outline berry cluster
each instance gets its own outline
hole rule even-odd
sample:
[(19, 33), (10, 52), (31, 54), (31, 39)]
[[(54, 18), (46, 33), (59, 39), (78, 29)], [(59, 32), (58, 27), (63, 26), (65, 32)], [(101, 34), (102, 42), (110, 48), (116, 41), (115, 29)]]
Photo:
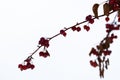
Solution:
[[(71, 27), (63, 29), (61, 29), (59, 34), (56, 34), (59, 35), (60, 34), (64, 36), (65, 38), (67, 34), (66, 32), (68, 29), (72, 29), (70, 30), (80, 32), (81, 31), (81, 27), (77, 25), (81, 24), (79, 23), (77, 23), (77, 24)], [(89, 31), (90, 29), (89, 25), (85, 25), (83, 26), (84, 30)], [(90, 22), (93, 21), (95, 20), (89, 17), (92, 15), (90, 15), (86, 17), (88, 21), (89, 20)], [(85, 22), (87, 22), (86, 20)], [(92, 22), (92, 24), (93, 24), (93, 23)], [(57, 35), (55, 35), (55, 36), (56, 36)], [(53, 37), (52, 36), (52, 38), (53, 38)], [(51, 39), (51, 38), (50, 37), (50, 39)]]
[(48, 56), (50, 56), (49, 52), (47, 50), (39, 52), (39, 56), (41, 56), (45, 58)]
[[(107, 34), (105, 38), (101, 41), (99, 45), (96, 46), (96, 50), (95, 48), (92, 48), (89, 54), (89, 56), (94, 55), (97, 57), (96, 60), (92, 61), (91, 59), (90, 62), (91, 66), (96, 67), (98, 66), (99, 67), (99, 71), (100, 77), (104, 77), (104, 70), (107, 69), (108, 69), (109, 62), (109, 58), (106, 59), (107, 56), (111, 56), (109, 55), (113, 52), (110, 50), (109, 51), (110, 45), (111, 44), (113, 43), (113, 39), (117, 39), (117, 36), (112, 33), (113, 34), (109, 34), (112, 32), (110, 31), (116, 30), (120, 30), (113, 27), (115, 25), (111, 24), (109, 24), (109, 28), (110, 29), (109, 32), (107, 30)], [(105, 28), (109, 29), (108, 28), (108, 27)], [(108, 24), (106, 25), (107, 26), (108, 26)], [(112, 25), (112, 27), (110, 26)]]
[(41, 37), (38, 43), (40, 45), (45, 47), (49, 47), (49, 40), (44, 38), (45, 37)]
[(113, 30), (119, 30), (120, 29), (120, 25), (108, 24), (106, 24), (106, 28), (107, 28), (106, 32), (108, 32), (108, 33)]
[(18, 69), (19, 67), (21, 71), (31, 68), (32, 69), (34, 69), (35, 66), (32, 64), (31, 59), (33, 58), (29, 57), (25, 60), (24, 59), (24, 63), (23, 64), (19, 64), (18, 67)]
[(110, 9), (115, 11), (119, 9), (120, 7), (120, 0), (109, 0), (109, 3), (108, 4), (110, 5)]
[[(49, 46), (49, 39), (45, 39), (44, 37), (41, 37), (38, 44), (44, 47), (43, 51), (41, 51), (39, 52), (39, 56), (41, 56), (45, 58), (48, 56), (50, 56), (50, 55), (47, 49)], [(39, 46), (38, 45), (38, 47), (39, 47)]]
[(88, 15), (87, 17), (86, 15), (86, 21), (87, 21), (92, 24), (94, 23), (94, 18), (93, 20), (92, 15)]
[(82, 28), (74, 26), (70, 28), (74, 31), (78, 31), (78, 32), (82, 30), (80, 29)]

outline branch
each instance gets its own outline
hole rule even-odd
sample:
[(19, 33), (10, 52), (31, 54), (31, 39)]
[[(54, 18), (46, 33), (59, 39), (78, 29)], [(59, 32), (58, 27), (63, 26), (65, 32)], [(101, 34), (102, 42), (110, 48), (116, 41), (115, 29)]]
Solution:
[[(87, 20), (77, 23), (74, 25), (70, 27), (66, 28), (65, 29), (64, 31), (70, 30), (72, 27), (77, 26), (84, 23), (89, 22)], [(43, 46), (38, 46), (38, 48), (28, 57), (31, 57)], [(58, 36), (62, 34), (60, 33), (59, 33), (55, 35), (47, 39), (49, 39), (49, 41)], [(100, 18), (104, 16), (107, 16), (103, 14), (98, 16)], [(108, 14), (111, 14), (115, 12), (116, 11), (113, 11)], [(98, 19), (94, 17), (93, 19)]]
[[(107, 0), (103, 5), (103, 13), (105, 14), (99, 15), (98, 14), (98, 8), (100, 4), (94, 4), (92, 9), (94, 14), (94, 16), (90, 15), (86, 16), (85, 20), (81, 22), (78, 23), (78, 22), (74, 25), (67, 28), (61, 29), (59, 33), (56, 34), (51, 37), (47, 38), (41, 37), (38, 43), (37, 49), (31, 53), (31, 55), (27, 57), (24, 61), (24, 64), (19, 64), (18, 67), (22, 70), (20, 71), (25, 70), (31, 68), (32, 70), (35, 66), (31, 63), (31, 61), (33, 58), (32, 56), (42, 47), (44, 47), (42, 52), (41, 50), (39, 53), (39, 56), (41, 56), (45, 58), (48, 56), (50, 56), (49, 51), (48, 53), (47, 49), (49, 46), (49, 42), (54, 38), (60, 35), (63, 35), (64, 37), (68, 34), (65, 32), (71, 29), (74, 31), (78, 31), (78, 33), (81, 29), (78, 25), (88, 22), (88, 23), (93, 24), (95, 19), (98, 19), (104, 16), (107, 16), (105, 19), (107, 20), (105, 21), (109, 21), (109, 17), (108, 16), (110, 15), (115, 12), (118, 11), (118, 13), (115, 17), (112, 24), (106, 24), (106, 30), (107, 34), (105, 38), (103, 38), (103, 39), (100, 43), (100, 44), (96, 46), (96, 50), (95, 48), (92, 48), (89, 54), (90, 57), (92, 53), (94, 55), (98, 58), (94, 61), (90, 60), (90, 64), (94, 67), (100, 66), (99, 67), (99, 69), (100, 77), (104, 77), (104, 68), (108, 69), (107, 68), (107, 67), (109, 64), (109, 59), (108, 57), (106, 61), (106, 57), (108, 54), (109, 56), (111, 52), (112, 51), (107, 49), (111, 46), (109, 45), (114, 41), (112, 40), (117, 38), (117, 36), (113, 34), (110, 35), (111, 31), (115, 30), (119, 30), (120, 26), (120, 25), (117, 24), (116, 26), (115, 21), (117, 15), (118, 17), (118, 22), (120, 22), (120, 0), (115, 0), (118, 2), (115, 2), (111, 0)], [(84, 29), (87, 31), (89, 31), (90, 27), (88, 25), (84, 25)]]

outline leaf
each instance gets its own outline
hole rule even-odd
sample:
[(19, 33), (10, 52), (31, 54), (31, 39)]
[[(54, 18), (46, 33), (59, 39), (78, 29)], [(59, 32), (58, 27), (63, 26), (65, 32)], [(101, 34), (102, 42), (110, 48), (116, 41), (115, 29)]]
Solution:
[(95, 3), (97, 4), (94, 4), (92, 8), (95, 18), (99, 19), (98, 18), (98, 10), (99, 4)]
[(109, 16), (110, 9), (110, 5), (107, 3), (106, 2), (103, 6), (104, 15)]

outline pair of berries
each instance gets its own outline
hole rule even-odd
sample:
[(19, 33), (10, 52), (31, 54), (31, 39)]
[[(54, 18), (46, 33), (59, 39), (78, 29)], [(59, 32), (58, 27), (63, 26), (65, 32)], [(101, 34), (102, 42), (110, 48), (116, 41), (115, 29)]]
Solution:
[(91, 55), (92, 54), (98, 56), (98, 50), (97, 52), (95, 48), (92, 48), (89, 54), (90, 57)]
[(63, 30), (60, 30), (60, 34), (64, 36), (66, 36), (68, 34), (64, 31), (66, 30), (61, 29)]
[(90, 60), (90, 65), (94, 67), (97, 67), (98, 65), (96, 61), (94, 61)]
[(87, 21), (92, 24), (94, 23), (94, 18), (93, 20), (92, 15), (88, 15), (87, 17), (86, 15), (86, 21)]
[(91, 30), (90, 29), (90, 27), (86, 25), (84, 25), (84, 29), (87, 31)]
[(110, 55), (112, 51), (108, 50), (107, 51), (103, 51), (103, 53), (105, 56)]
[(39, 56), (41, 56), (45, 58), (48, 56), (50, 56), (49, 52), (46, 50), (45, 52), (41, 51), (39, 54)]
[(24, 64), (20, 64), (19, 63), (18, 68), (20, 68), (21, 72), (22, 71), (30, 68), (33, 69), (36, 67), (32, 64), (31, 63), (31, 58), (29, 59), (28, 57), (24, 62)]
[(74, 26), (70, 28), (74, 31), (78, 31), (78, 32), (82, 29), (79, 27)]

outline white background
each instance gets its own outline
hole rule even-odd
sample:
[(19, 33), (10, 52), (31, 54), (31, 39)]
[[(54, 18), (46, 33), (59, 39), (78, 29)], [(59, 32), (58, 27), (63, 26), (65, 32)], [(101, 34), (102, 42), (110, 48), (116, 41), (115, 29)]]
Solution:
[[(106, 35), (105, 30), (105, 23), (104, 19), (105, 17), (98, 19), (100, 20), (95, 20), (95, 24), (91, 25), (90, 24), (91, 30), (88, 32), (83, 29), (83, 25), (80, 25), (81, 29), (82, 28), (81, 32), (74, 32), (71, 30), (67, 31), (67, 36), (65, 37), (61, 36), (61, 35), (57, 37), (50, 41), (50, 46), (47, 51), (49, 51), (51, 56), (45, 59), (41, 57), (39, 57), (38, 52), (33, 56), (34, 58), (33, 62), (35, 65), (35, 69), (33, 70), (20, 71), (18, 68), (18, 64), (22, 63), (24, 59), (32, 53), (37, 47), (38, 42), (40, 38), (40, 37), (44, 36), (45, 37), (50, 37), (58, 33), (60, 29), (62, 29), (65, 27), (69, 27), (77, 23), (78, 22), (84, 21), (86, 16), (90, 14), (94, 14), (92, 12), (92, 6), (95, 2), (100, 3), (104, 1), (105, 0), (0, 0), (0, 80), (100, 80), (99, 75), (98, 68), (94, 68), (90, 66), (89, 61), (89, 60), (94, 59), (93, 57), (89, 57), (89, 52), (91, 48), (96, 46), (103, 38)], [(120, 51), (120, 32), (116, 31), (115, 34), (117, 34), (119, 38), (113, 41), (115, 42), (111, 45), (112, 53), (110, 57), (109, 55), (110, 60), (110, 64), (109, 69), (105, 71), (105, 78), (101, 80), (111, 80), (115, 79), (119, 80), (120, 79), (119, 75), (120, 67), (119, 61)], [(102, 6), (101, 4), (99, 11), (100, 14), (102, 14)], [(115, 14), (111, 15), (111, 21)]]

